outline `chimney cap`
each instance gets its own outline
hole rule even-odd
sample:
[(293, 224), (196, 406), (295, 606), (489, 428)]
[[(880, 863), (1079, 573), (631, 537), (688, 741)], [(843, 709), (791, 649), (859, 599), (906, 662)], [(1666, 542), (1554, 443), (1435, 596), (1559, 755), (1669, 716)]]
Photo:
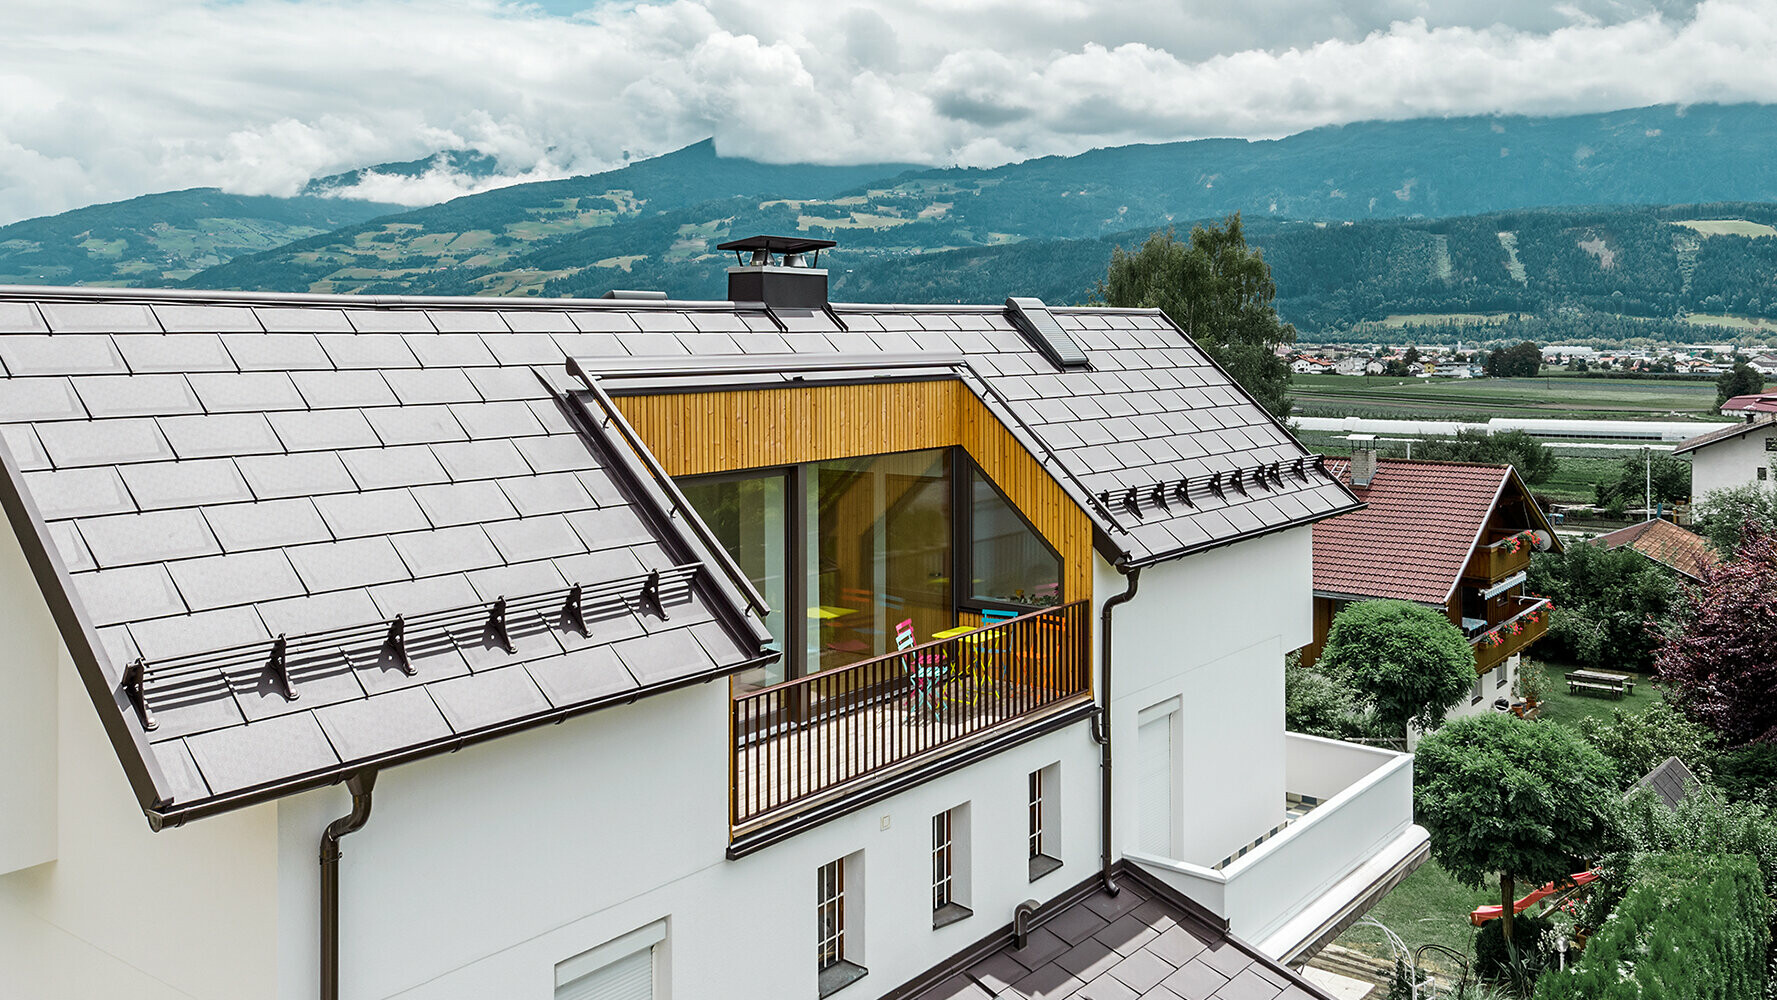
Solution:
[(765, 250), (770, 252), (784, 254), (798, 254), (830, 248), (837, 245), (836, 241), (795, 237), (757, 235), (720, 244), (715, 248), (720, 251), (730, 251)]

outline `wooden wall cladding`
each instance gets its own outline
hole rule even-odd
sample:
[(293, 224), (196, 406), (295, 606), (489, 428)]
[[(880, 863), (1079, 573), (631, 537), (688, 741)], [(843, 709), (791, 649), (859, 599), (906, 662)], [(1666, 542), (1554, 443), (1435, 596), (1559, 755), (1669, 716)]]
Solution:
[(617, 397), (615, 402), (670, 475), (675, 477), (958, 445), (972, 457), (1064, 559), (1064, 601), (1092, 596), (1092, 526), (1087, 516), (965, 385), (955, 380), (628, 396)]

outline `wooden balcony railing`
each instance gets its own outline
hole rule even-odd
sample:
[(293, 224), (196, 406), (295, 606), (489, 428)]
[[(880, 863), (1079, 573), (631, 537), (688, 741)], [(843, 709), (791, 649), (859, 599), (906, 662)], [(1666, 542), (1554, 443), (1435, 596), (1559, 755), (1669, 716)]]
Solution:
[(1478, 672), (1487, 672), (1510, 655), (1519, 652), (1546, 633), (1552, 605), (1546, 598), (1519, 598), (1520, 610), (1510, 618), (1474, 637), (1471, 641)]
[(734, 738), (730, 777), (730, 820), (735, 829), (799, 811), (817, 801), (968, 744), (1090, 694), (1090, 609), (1087, 601), (1077, 601), (887, 655), (736, 695), (732, 702), (731, 728)]
[[(1463, 573), (1464, 579), (1493, 583), (1513, 574), (1528, 569), (1534, 545), (1531, 541), (1514, 535), (1477, 548), (1475, 555)], [(1514, 544), (1514, 537), (1519, 540)]]

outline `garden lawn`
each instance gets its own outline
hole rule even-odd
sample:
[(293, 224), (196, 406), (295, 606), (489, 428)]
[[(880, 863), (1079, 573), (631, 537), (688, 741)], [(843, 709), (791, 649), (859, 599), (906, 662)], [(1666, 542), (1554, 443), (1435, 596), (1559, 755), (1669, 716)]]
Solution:
[[(1429, 943), (1449, 948), (1472, 962), (1475, 928), (1469, 923), (1468, 914), (1478, 906), (1498, 903), (1497, 883), (1475, 891), (1461, 884), (1434, 860), (1428, 860), (1375, 905), (1368, 915), (1398, 934), (1411, 951)], [(1352, 927), (1335, 943), (1389, 961), (1393, 957), (1385, 938), (1373, 928)], [(1453, 976), (1458, 970), (1452, 960), (1433, 952), (1426, 953), (1423, 963)]]
[(1631, 677), (1635, 683), (1635, 692), (1618, 698), (1596, 693), (1571, 694), (1563, 674), (1577, 667), (1550, 660), (1541, 660), (1547, 676), (1547, 690), (1540, 717), (1544, 720), (1558, 722), (1577, 728), (1581, 718), (1594, 717), (1608, 722), (1613, 718), (1613, 710), (1621, 708), (1626, 714), (1641, 714), (1661, 696), (1648, 676), (1628, 671), (1610, 671)]

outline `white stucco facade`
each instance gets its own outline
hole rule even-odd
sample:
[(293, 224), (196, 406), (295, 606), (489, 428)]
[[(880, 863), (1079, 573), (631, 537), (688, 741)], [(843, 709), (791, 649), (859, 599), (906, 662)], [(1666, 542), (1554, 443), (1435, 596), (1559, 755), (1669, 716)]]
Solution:
[[(1083, 720), (862, 808), (738, 860), (727, 860), (728, 686), (718, 680), (385, 771), (378, 779), (369, 824), (344, 840), (341, 873), (342, 996), (349, 998), (548, 1000), (559, 964), (635, 930), (664, 922), (655, 965), (662, 998), (816, 998), (815, 870), (848, 857), (848, 958), (870, 971), (836, 997), (872, 1000), (1009, 922), (1019, 901), (1049, 898), (1095, 873), (1099, 860), (1099, 750)], [(21, 654), (7, 662), (8, 712), (34, 723), (0, 729), (31, 765), (11, 768), (0, 794), (46, 815), (0, 827), (0, 967), (21, 996), (307, 1000), (318, 994), (318, 841), (325, 825), (348, 810), (346, 791), (332, 787), (152, 834), (136, 807), (115, 757), (18, 559), (4, 564), (5, 621)], [(1331, 765), (1302, 761), (1283, 733), (1282, 653), (1310, 640), (1310, 533), (1306, 526), (1145, 569), (1137, 597), (1115, 611), (1113, 855), (1133, 852), (1142, 828), (1141, 720), (1156, 710), (1176, 709), (1170, 856), (1207, 867), (1278, 826), (1291, 773), (1315, 774)], [(934, 930), (930, 891), (932, 816), (966, 805), (960, 895), (975, 915)], [(1026, 853), (1028, 774), (1049, 766), (1046, 851), (1064, 863), (1032, 884)], [(1236, 934), (1282, 926), (1316, 900), (1276, 893), (1248, 896)], [(1359, 855), (1398, 832), (1358, 809), (1316, 823)], [(1124, 590), (1125, 578), (1097, 559), (1095, 605)], [(1252, 866), (1245, 884), (1277, 882), (1281, 869)], [(1399, 766), (1370, 795), (1401, 796)], [(1317, 849), (1281, 845), (1274, 854), (1313, 855)]]
[(1686, 454), (1692, 464), (1692, 498), (1698, 501), (1714, 490), (1753, 484), (1770, 485), (1771, 464), (1777, 453), (1771, 450), (1777, 447), (1777, 421), (1740, 435), (1706, 444)]

